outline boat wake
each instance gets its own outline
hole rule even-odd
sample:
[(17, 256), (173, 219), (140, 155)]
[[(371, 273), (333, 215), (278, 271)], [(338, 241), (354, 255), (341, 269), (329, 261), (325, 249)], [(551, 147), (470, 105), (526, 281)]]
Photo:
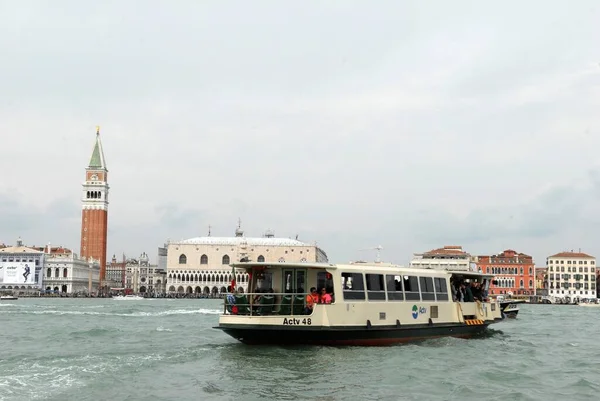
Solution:
[(186, 315), (190, 314), (209, 315), (217, 315), (222, 313), (222, 310), (218, 309), (196, 309), (192, 310), (180, 309), (178, 310), (172, 310), (153, 312), (144, 312), (140, 311), (128, 313), (86, 311), (68, 310), (14, 310), (0, 311), (0, 314), (21, 314), (44, 315), (80, 315), (103, 316), (141, 317), (151, 317), (175, 315)]

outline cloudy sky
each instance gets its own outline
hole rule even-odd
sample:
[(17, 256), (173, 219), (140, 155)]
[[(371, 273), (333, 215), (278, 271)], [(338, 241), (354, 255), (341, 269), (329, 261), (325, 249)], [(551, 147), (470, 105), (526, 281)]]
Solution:
[(360, 250), (383, 245), (382, 259), (406, 264), (413, 253), (451, 244), (461, 245), (474, 254), (491, 254), (510, 248), (533, 255), (540, 266), (550, 253), (579, 248), (600, 257), (600, 164), (600, 3), (594, 0), (505, 2), (449, 1), (195, 1), (26, 1), (0, 2), (0, 149), (0, 242), (13, 243), (19, 235), (31, 246), (49, 242), (79, 250), (81, 182), (92, 150), (96, 125), (100, 125), (110, 179), (109, 254), (136, 256), (145, 250), (156, 261), (156, 248), (167, 240), (205, 235), (211, 224), (213, 235), (232, 236), (239, 217), (249, 237), (273, 228), (275, 235), (319, 242), (333, 262), (375, 258), (375, 252)]

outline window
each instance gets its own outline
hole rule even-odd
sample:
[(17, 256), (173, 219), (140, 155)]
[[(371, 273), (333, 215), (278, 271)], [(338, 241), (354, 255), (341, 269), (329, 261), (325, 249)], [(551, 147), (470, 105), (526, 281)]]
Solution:
[(179, 258), (179, 264), (186, 264), (187, 262), (187, 258), (185, 254), (181, 254)]
[(265, 259), (263, 255), (259, 255), (257, 259), (257, 262), (264, 262), (265, 260)]
[(67, 278), (68, 274), (68, 270), (69, 269), (65, 268), (63, 270), (63, 278)]
[(421, 292), (422, 300), (425, 301), (433, 301), (435, 300), (435, 296), (433, 284), (433, 279), (430, 277), (419, 277)]
[(229, 265), (230, 263), (230, 257), (228, 255), (224, 255), (222, 258), (222, 264), (225, 265)]
[(385, 300), (384, 277), (382, 274), (366, 274), (367, 288), (367, 294), (369, 300)]
[(326, 272), (322, 271), (324, 272), (318, 272), (317, 275), (317, 289), (319, 292), (322, 288), (326, 288), (326, 292), (330, 294), (333, 294), (333, 281), (331, 273)]
[(360, 273), (342, 273), (342, 281), (343, 295), (345, 300), (363, 300), (365, 299), (363, 275)]
[(272, 272), (263, 272), (259, 278), (257, 278), (256, 285), (256, 289), (264, 290), (268, 290), (272, 288), (273, 288)]
[(447, 283), (445, 278), (434, 278), (434, 284), (436, 295), (438, 301), (447, 301), (448, 299)]
[(46, 277), (50, 278), (52, 276), (52, 272), (51, 268), (47, 268), (47, 272)]
[(208, 258), (206, 254), (201, 255), (200, 264), (208, 264)]
[(402, 276), (386, 275), (387, 297), (388, 301), (403, 301), (404, 299), (402, 283)]
[(59, 268), (56, 268), (55, 271), (55, 278), (58, 278), (59, 276)]
[(414, 276), (403, 276), (403, 285), (405, 292), (405, 300), (420, 300), (419, 288), (419, 284), (418, 277)]

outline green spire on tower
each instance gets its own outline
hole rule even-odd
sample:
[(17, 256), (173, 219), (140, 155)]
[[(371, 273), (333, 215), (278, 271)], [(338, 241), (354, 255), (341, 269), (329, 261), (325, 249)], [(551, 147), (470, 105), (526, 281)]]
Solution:
[(96, 140), (88, 168), (93, 169), (106, 169), (106, 165), (102, 146), (100, 138), (100, 128), (98, 125), (96, 135)]

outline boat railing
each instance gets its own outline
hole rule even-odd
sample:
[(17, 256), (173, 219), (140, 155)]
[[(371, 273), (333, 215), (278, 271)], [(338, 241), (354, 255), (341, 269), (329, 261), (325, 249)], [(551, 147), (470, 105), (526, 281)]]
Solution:
[(227, 294), (224, 298), (224, 314), (229, 315), (254, 316), (293, 315), (308, 315), (312, 314), (312, 310), (307, 310), (306, 305), (306, 300), (308, 293), (246, 293), (242, 294)]

